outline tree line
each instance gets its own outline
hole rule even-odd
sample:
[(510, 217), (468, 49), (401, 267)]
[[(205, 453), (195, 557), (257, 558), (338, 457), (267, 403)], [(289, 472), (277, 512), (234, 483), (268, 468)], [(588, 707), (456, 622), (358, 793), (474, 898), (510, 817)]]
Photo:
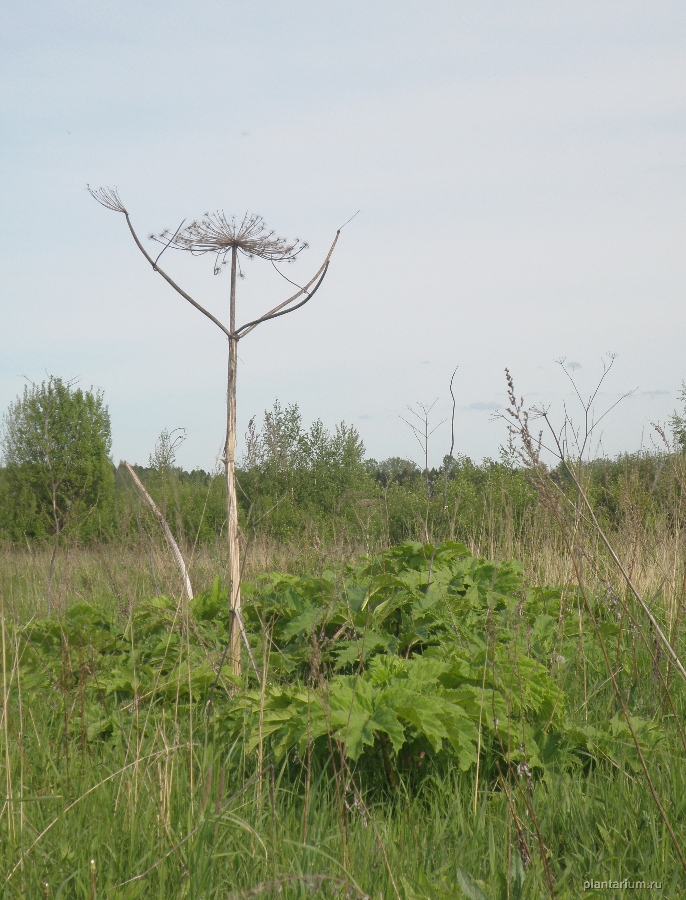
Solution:
[[(425, 470), (408, 458), (394, 457), (381, 461), (369, 458), (357, 429), (342, 422), (331, 431), (319, 420), (306, 427), (297, 404), (282, 406), (278, 401), (261, 418), (250, 422), (237, 472), (239, 524), (243, 535), (265, 535), (285, 541), (306, 536), (322, 541), (340, 539), (393, 544), (409, 538), (479, 540), (507, 520), (514, 535), (531, 526), (538, 513), (537, 496), (515, 454), (501, 448), (500, 458), (477, 463), (462, 455), (446, 456), (440, 466)], [(134, 540), (140, 532), (142, 511), (127, 471), (111, 460), (111, 422), (102, 391), (85, 390), (53, 375), (40, 384), (29, 384), (5, 413), (1, 434), (2, 464), (0, 471), (0, 541), (21, 544), (68, 539), (84, 543)], [(683, 450), (678, 443), (673, 451), (623, 454), (615, 459), (595, 459), (586, 468), (589, 489), (600, 517), (608, 528), (619, 528), (629, 514), (645, 522), (673, 513), (676, 527), (682, 500)], [(186, 471), (176, 463), (176, 454), (184, 433), (163, 431), (146, 465), (133, 466), (182, 544), (212, 543), (226, 532), (226, 487), (221, 472)], [(563, 468), (556, 473), (562, 497), (570, 492)], [(679, 439), (681, 420), (675, 416), (674, 431)]]

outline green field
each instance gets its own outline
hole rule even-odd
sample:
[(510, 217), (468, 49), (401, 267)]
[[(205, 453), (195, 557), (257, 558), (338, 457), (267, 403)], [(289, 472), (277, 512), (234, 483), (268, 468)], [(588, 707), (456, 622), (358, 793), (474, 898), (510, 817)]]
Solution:
[(679, 450), (552, 468), (506, 456), (477, 465), (460, 457), (428, 472), (404, 460), (368, 461), (354, 432), (313, 431), (293, 430), (279, 453), (256, 453), (240, 470), (244, 630), (239, 675), (233, 674), (220, 477), (181, 470), (167, 458), (137, 470), (166, 517), (188, 563), (195, 596), (189, 599), (161, 530), (120, 469), (95, 513), (53, 535), (38, 503), (18, 507), (9, 471), (0, 471), (4, 542), (0, 548), (2, 707), (0, 725), (2, 897), (171, 897), (574, 898), (586, 893), (683, 897), (686, 838), (684, 632), (686, 565), (683, 548), (684, 457)]

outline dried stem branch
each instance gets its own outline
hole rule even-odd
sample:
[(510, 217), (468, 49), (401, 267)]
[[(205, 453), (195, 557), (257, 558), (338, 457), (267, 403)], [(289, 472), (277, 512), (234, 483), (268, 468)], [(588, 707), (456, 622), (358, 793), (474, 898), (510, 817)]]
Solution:
[(88, 185), (88, 191), (100, 204), (113, 211), (122, 213), (125, 217), (127, 224), (135, 243), (155, 272), (159, 273), (176, 291), (204, 315), (208, 318), (230, 338), (231, 333), (216, 317), (195, 300), (172, 279), (164, 270), (160, 268), (144, 247), (134, 229), (128, 212), (119, 198), (116, 189), (110, 189), (104, 188), (92, 189)]
[(185, 561), (178, 545), (164, 516), (157, 506), (130, 464), (125, 461), (123, 463), (129, 472), (134, 483), (143, 498), (150, 507), (162, 528), (181, 572), (185, 591), (189, 600), (193, 598), (193, 591), (187, 567)]
[[(322, 264), (313, 277), (293, 295), (254, 321), (246, 323), (236, 330), (239, 337), (244, 337), (258, 325), (265, 321), (287, 313), (299, 308), (309, 301), (321, 284), (327, 272), (330, 260), (340, 235), (340, 228), (336, 233), (334, 240)], [(308, 295), (302, 302), (288, 309), (284, 309), (304, 294)], [(314, 288), (310, 293), (309, 288), (316, 283)]]

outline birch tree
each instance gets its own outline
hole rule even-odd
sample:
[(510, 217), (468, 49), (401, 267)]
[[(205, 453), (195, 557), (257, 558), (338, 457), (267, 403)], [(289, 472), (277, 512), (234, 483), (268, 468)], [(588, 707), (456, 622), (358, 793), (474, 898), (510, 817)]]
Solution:
[[(315, 273), (303, 286), (294, 285), (298, 290), (256, 318), (237, 327), (236, 304), (236, 285), (239, 272), (239, 255), (249, 258), (259, 258), (274, 263), (293, 261), (308, 245), (300, 240), (290, 241), (280, 237), (267, 227), (261, 216), (246, 214), (241, 220), (226, 216), (223, 212), (209, 213), (185, 226), (185, 221), (173, 232), (167, 230), (149, 237), (163, 246), (156, 258), (149, 254), (133, 227), (130, 217), (115, 188), (102, 187), (94, 190), (88, 186), (89, 193), (105, 208), (122, 214), (136, 245), (151, 266), (172, 288), (223, 332), (228, 344), (226, 427), (223, 457), (226, 485), (229, 592), (232, 620), (230, 644), (231, 665), (233, 674), (240, 674), (240, 638), (248, 645), (242, 618), (240, 585), (241, 567), (235, 470), (237, 359), (239, 342), (263, 323), (295, 311), (308, 303), (321, 285), (326, 273), (341, 230), (337, 231), (328, 253)], [(180, 287), (158, 264), (162, 254), (169, 248), (200, 255), (214, 255), (214, 273), (218, 274), (224, 266), (230, 266), (230, 285), (228, 326)]]

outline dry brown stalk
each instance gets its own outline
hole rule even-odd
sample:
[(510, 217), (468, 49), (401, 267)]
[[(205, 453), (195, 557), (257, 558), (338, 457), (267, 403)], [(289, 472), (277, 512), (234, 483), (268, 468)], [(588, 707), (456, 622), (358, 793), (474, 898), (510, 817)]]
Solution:
[(182, 576), (184, 588), (188, 599), (193, 599), (193, 590), (186, 564), (180, 549), (163, 514), (159, 509), (130, 464), (124, 460), (123, 462), (142, 497), (150, 507), (162, 528), (174, 556), (178, 565)]

